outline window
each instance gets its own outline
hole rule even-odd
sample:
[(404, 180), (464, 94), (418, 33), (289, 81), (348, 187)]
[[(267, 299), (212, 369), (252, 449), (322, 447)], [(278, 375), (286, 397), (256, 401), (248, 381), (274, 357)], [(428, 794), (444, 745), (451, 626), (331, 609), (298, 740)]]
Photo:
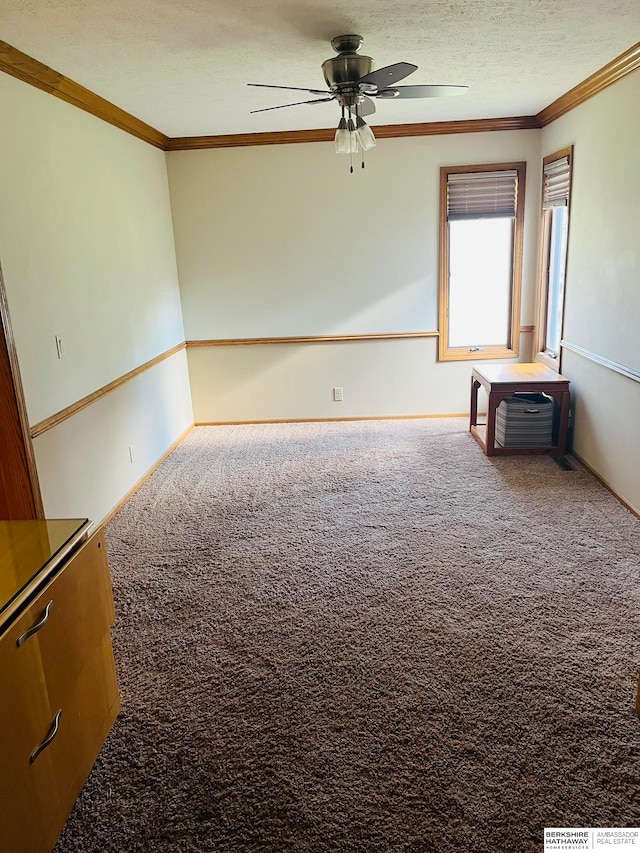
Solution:
[(520, 299), (524, 205), (525, 162), (460, 167), (441, 168), (439, 360), (462, 360), (515, 357), (519, 349)]
[(570, 146), (543, 159), (541, 246), (538, 286), (538, 303), (535, 348), (537, 359), (559, 371), (560, 347), (562, 334), (569, 223), (569, 206), (573, 150)]

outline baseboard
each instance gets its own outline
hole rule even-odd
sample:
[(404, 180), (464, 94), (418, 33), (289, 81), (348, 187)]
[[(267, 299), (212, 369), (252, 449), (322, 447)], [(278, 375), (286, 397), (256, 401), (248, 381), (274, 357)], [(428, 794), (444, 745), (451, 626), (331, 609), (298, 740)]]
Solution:
[(573, 449), (570, 453), (579, 463), (603, 485), (625, 508), (635, 516), (640, 518), (640, 510), (627, 501), (590, 465), (578, 454)]
[(458, 413), (431, 414), (397, 415), (365, 416), (343, 417), (301, 418), (267, 419), (240, 420), (234, 421), (197, 421), (194, 426), (220, 426), (301, 423), (323, 423), (365, 421), (423, 419), (454, 418), (469, 418), (469, 411)]
[(195, 424), (191, 424), (171, 445), (161, 456), (143, 475), (118, 503), (102, 520), (94, 529), (98, 529), (106, 526), (141, 487), (177, 447), (181, 444), (194, 428)]

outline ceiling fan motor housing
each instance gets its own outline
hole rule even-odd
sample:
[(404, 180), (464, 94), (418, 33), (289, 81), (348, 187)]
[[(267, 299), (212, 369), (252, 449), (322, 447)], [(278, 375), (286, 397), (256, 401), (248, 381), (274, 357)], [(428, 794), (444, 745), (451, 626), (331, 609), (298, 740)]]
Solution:
[(326, 60), (322, 65), (322, 69), (327, 85), (331, 88), (341, 92), (352, 88), (355, 95), (357, 91), (358, 81), (373, 70), (374, 63), (372, 57), (356, 54), (363, 42), (362, 36), (353, 34), (334, 37), (332, 41), (332, 47), (338, 52), (338, 56)]

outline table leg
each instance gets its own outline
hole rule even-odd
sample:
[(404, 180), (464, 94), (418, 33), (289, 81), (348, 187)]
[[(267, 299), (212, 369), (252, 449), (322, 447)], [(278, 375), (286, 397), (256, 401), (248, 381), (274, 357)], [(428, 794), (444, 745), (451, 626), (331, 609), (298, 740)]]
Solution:
[(477, 380), (472, 377), (471, 382), (471, 390), (470, 413), (470, 428), (477, 425), (477, 415), (478, 395), (478, 391), (480, 384)]
[(496, 410), (504, 395), (494, 395), (490, 390), (488, 394), (487, 409), (486, 436), (486, 448), (485, 452), (487, 456), (495, 455), (495, 436), (496, 414)]
[(559, 455), (564, 455), (566, 452), (570, 403), (570, 391), (565, 391), (561, 393), (560, 408), (560, 413), (558, 439), (558, 449)]

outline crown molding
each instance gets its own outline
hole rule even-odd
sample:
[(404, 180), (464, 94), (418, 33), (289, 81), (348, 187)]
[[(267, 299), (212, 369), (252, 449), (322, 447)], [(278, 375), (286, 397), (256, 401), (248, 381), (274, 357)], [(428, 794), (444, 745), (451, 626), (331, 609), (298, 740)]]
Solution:
[(314, 129), (312, 130), (269, 132), (203, 136), (181, 137), (169, 138), (166, 151), (175, 151), (253, 146), (277, 144), (291, 144), (305, 142), (324, 142), (333, 140), (335, 133), (335, 129)]
[[(240, 147), (277, 144), (292, 144), (333, 141), (335, 134), (335, 128), (211, 136), (177, 137), (168, 139), (167, 151), (177, 151), (218, 148)], [(540, 126), (535, 116), (523, 116), (519, 117), (480, 119), (423, 123), (371, 126), (377, 139), (400, 137), (411, 137), (465, 133), (538, 129)]]
[[(0, 71), (53, 95), (162, 150), (173, 151), (332, 141), (335, 133), (334, 128), (291, 131), (184, 137), (171, 138), (67, 77), (0, 40)], [(549, 124), (604, 89), (640, 68), (640, 41), (534, 116), (529, 116), (373, 126), (374, 133), (378, 139), (390, 138), (538, 129)]]
[(372, 128), (377, 138), (409, 137), (482, 132), (493, 132), (538, 129), (539, 125), (535, 116), (519, 116), (515, 117), (506, 117), (406, 124), (376, 126)]
[(158, 148), (165, 151), (169, 137), (101, 97), (35, 59), (23, 53), (5, 42), (0, 41), (0, 70), (18, 79), (57, 97)]
[(536, 115), (540, 127), (544, 127), (583, 103), (587, 100), (634, 71), (640, 68), (640, 41), (626, 51), (567, 92)]

